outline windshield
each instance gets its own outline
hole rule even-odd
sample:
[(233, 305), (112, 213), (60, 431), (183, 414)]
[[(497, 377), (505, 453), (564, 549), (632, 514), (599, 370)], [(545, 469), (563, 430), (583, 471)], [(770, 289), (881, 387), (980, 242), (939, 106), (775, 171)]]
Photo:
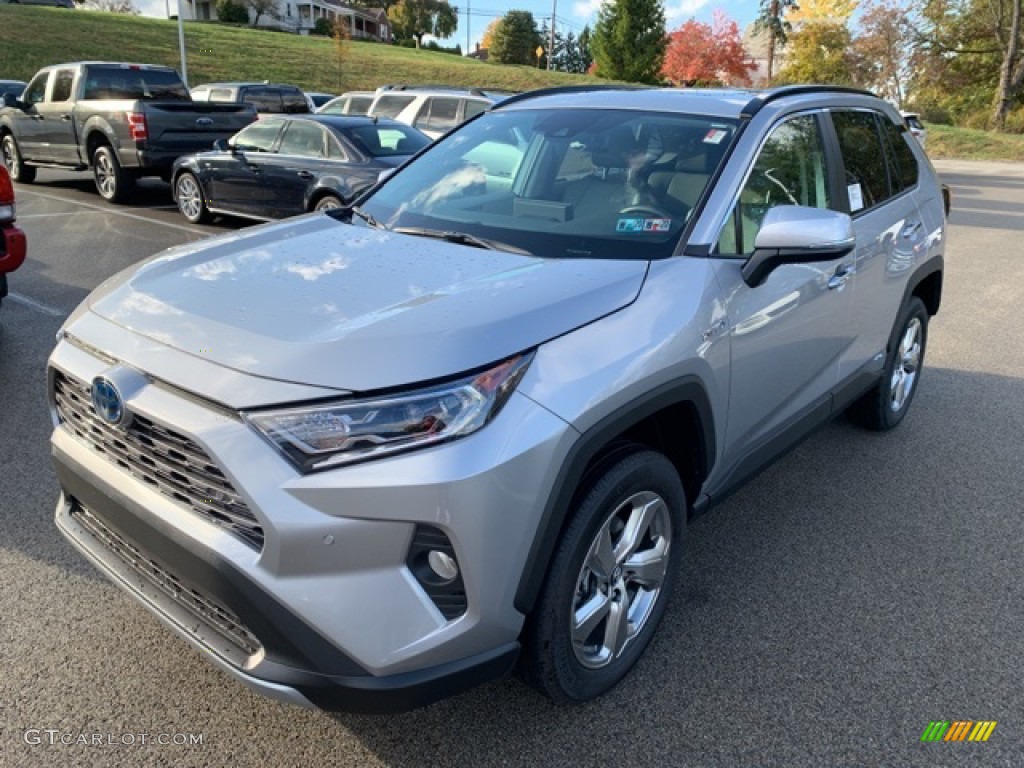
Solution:
[(361, 209), (383, 227), (465, 233), (544, 257), (655, 259), (670, 256), (692, 210), (733, 138), (735, 122), (701, 116), (620, 110), (540, 109), (490, 112), (454, 132), (404, 168), (362, 203)]
[(83, 99), (183, 100), (190, 101), (190, 96), (177, 73), (173, 70), (155, 69), (146, 69), (126, 66), (106, 67), (89, 66)]

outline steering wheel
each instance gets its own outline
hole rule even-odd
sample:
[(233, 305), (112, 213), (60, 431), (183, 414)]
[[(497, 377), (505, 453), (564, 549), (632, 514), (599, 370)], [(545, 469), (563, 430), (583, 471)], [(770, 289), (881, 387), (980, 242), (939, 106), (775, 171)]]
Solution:
[(673, 218), (672, 214), (654, 206), (641, 204), (637, 205), (629, 206), (619, 211), (619, 215), (633, 215), (650, 214), (657, 218), (669, 219)]

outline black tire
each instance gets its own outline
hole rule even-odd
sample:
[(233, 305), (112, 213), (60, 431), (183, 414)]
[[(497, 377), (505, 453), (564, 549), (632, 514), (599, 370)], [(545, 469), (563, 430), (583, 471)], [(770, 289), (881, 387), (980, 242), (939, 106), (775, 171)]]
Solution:
[(174, 195), (179, 211), (190, 223), (201, 224), (210, 220), (210, 213), (205, 201), (202, 187), (197, 177), (189, 171), (181, 172), (175, 181)]
[[(909, 409), (919, 384), (925, 356), (929, 315), (923, 301), (917, 297), (911, 297), (898, 316), (888, 347), (885, 367), (881, 378), (875, 386), (851, 406), (848, 412), (852, 421), (862, 427), (874, 431), (887, 431), (896, 427), (903, 419)], [(916, 352), (906, 346), (916, 328)], [(897, 390), (898, 383), (901, 391)]]
[(313, 209), (315, 211), (320, 211), (333, 209), (343, 207), (344, 203), (337, 195), (327, 193), (318, 199)]
[(92, 158), (94, 180), (98, 193), (107, 201), (113, 203), (125, 203), (135, 187), (135, 180), (121, 166), (116, 154), (110, 146), (102, 145), (95, 149)]
[[(559, 542), (537, 604), (524, 629), (520, 673), (527, 682), (558, 703), (572, 703), (593, 699), (613, 687), (629, 672), (648, 645), (666, 609), (679, 568), (685, 536), (687, 501), (676, 467), (662, 454), (637, 446), (629, 446), (609, 458), (594, 474), (579, 501)], [(653, 501), (648, 526), (638, 525), (642, 539), (636, 539), (641, 554), (656, 559), (662, 573), (657, 590), (645, 590), (634, 581), (636, 557), (618, 558), (614, 552), (616, 542), (622, 548), (628, 526), (622, 522), (645, 519), (638, 510)], [(598, 537), (607, 534), (607, 553), (616, 563), (607, 580), (592, 565), (608, 558), (599, 557)], [(614, 616), (626, 605), (625, 615), (637, 620), (624, 626), (625, 643), (608, 642), (610, 632), (614, 635)], [(581, 630), (574, 629), (575, 620), (588, 614), (588, 606), (602, 606), (591, 613), (605, 617), (595, 622), (580, 621)]]
[(0, 141), (0, 149), (2, 153), (4, 165), (7, 169), (12, 180), (19, 183), (32, 183), (35, 179), (37, 171), (35, 167), (27, 165), (22, 158), (16, 140), (12, 134), (6, 132)]

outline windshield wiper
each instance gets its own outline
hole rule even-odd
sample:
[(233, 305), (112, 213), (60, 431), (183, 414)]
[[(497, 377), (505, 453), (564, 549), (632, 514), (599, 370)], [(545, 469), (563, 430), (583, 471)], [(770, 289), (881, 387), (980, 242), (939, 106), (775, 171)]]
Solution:
[(522, 255), (532, 256), (533, 254), (516, 246), (492, 239), (482, 238), (465, 232), (414, 227), (399, 227), (392, 230), (397, 233), (402, 234), (440, 239), (453, 243), (490, 250), (504, 251)]
[(388, 229), (379, 222), (370, 214), (364, 211), (357, 206), (351, 206), (344, 209), (348, 212), (355, 215), (361, 219), (372, 228), (379, 229)]

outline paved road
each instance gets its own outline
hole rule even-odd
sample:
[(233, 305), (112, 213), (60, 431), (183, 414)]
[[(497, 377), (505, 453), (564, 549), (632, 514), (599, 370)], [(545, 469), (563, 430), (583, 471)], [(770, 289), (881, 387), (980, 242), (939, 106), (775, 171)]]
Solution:
[[(636, 672), (612, 694), (587, 706), (560, 710), (511, 679), (414, 713), (388, 719), (321, 714), (263, 700), (235, 684), (106, 582), (56, 535), (51, 518), (57, 491), (48, 456), (43, 366), (62, 316), (106, 276), (164, 247), (226, 228), (186, 226), (170, 205), (166, 186), (154, 184), (136, 207), (112, 208), (100, 202), (84, 178), (42, 171), (37, 185), (18, 187), (19, 215), (30, 239), (30, 261), (11, 280), (17, 298), (0, 309), (0, 693), (0, 766), (459, 766), (843, 766), (1024, 765), (1024, 478), (1024, 332), (1024, 166), (948, 163), (941, 167), (955, 194), (944, 304), (931, 329), (928, 364), (913, 410), (898, 432), (887, 436), (865, 434), (840, 421), (826, 429), (693, 526), (681, 587), (657, 638)], [(202, 745), (97, 746), (25, 744), (26, 728), (119, 739), (126, 734), (199, 734)], [(920, 744), (919, 737), (930, 720), (998, 720), (988, 744)]]

